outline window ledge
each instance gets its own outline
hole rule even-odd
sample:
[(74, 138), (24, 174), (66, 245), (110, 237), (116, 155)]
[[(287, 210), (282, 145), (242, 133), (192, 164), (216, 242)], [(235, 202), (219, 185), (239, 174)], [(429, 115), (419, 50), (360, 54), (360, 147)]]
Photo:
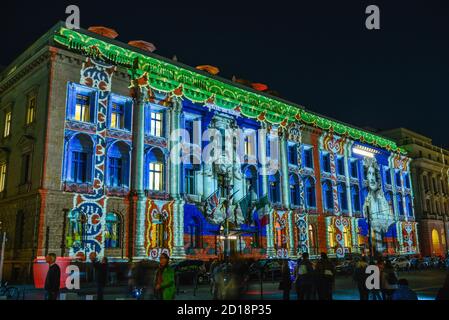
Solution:
[(64, 192), (79, 193), (92, 194), (94, 193), (93, 186), (92, 184), (86, 183), (66, 182), (64, 182), (63, 189)]
[(128, 195), (129, 193), (129, 188), (127, 187), (107, 187), (107, 191), (106, 192), (108, 196), (124, 197)]

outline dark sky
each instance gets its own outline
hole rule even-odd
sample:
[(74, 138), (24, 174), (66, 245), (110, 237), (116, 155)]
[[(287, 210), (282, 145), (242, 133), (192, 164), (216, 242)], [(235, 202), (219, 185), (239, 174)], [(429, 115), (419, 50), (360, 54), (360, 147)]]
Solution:
[[(68, 4), (78, 4), (81, 11), (81, 27), (86, 28), (93, 25), (103, 25), (115, 28), (120, 34), (118, 40), (125, 42), (142, 39), (154, 43), (158, 49), (156, 53), (169, 58), (176, 54), (179, 61), (191, 65), (210, 64), (220, 67), (222, 77), (230, 78), (234, 75), (257, 82), (266, 83), (285, 98), (322, 114), (362, 127), (366, 126), (382, 129), (406, 127), (433, 138), (435, 145), (449, 146), (449, 0), (427, 0), (423, 1), (399, 0), (382, 1), (370, 0), (294, 1), (295, 5), (273, 0), (269, 3), (241, 0), (237, 2), (208, 1), (207, 5), (199, 2), (147, 1), (142, 2), (82, 1), (73, 0), (52, 2), (1, 4), (0, 19), (2, 42), (0, 49), (0, 65), (7, 65), (23, 50), (58, 21), (66, 18), (65, 9)], [(365, 8), (371, 4), (379, 5), (381, 12), (381, 31), (368, 31), (365, 27)]]

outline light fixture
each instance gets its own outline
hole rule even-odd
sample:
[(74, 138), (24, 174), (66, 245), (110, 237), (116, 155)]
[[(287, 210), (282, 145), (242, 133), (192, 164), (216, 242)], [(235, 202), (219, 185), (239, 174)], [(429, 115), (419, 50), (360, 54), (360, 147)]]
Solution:
[(357, 147), (355, 147), (354, 149), (353, 147), (353, 152), (356, 154), (367, 157), (372, 158), (374, 158), (374, 153), (368, 151)]

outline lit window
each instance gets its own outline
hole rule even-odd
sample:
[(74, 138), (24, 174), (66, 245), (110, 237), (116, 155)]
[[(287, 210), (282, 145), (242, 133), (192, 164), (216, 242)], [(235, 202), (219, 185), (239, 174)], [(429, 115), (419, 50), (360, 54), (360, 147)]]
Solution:
[(344, 244), (345, 248), (350, 248), (351, 246), (351, 236), (350, 229), (346, 227), (344, 229)]
[(329, 226), (328, 229), (328, 234), (329, 246), (331, 249), (335, 247), (335, 245), (334, 230), (332, 226)]
[(36, 96), (34, 95), (28, 98), (27, 108), (26, 123), (28, 125), (34, 122), (35, 118), (36, 108)]
[(84, 122), (90, 122), (90, 97), (86, 95), (78, 94), (77, 93), (76, 100), (75, 111), (74, 116), (74, 120)]
[(118, 215), (114, 213), (108, 213), (106, 216), (105, 240), (105, 248), (108, 249), (120, 248), (121, 243), (120, 242), (121, 228), (120, 219)]
[(10, 111), (5, 114), (5, 119), (4, 136), (5, 138), (10, 136), (11, 124), (12, 116), (12, 112)]
[(110, 127), (116, 129), (124, 129), (125, 127), (125, 123), (124, 106), (120, 104), (114, 102), (112, 104), (111, 119), (111, 123)]
[(151, 121), (150, 128), (150, 135), (157, 137), (161, 137), (162, 135), (162, 113), (158, 112), (151, 112), (150, 117)]
[(4, 164), (0, 164), (0, 192), (3, 192), (5, 189), (6, 175), (7, 167), (6, 163), (2, 163)]
[(149, 166), (149, 189), (152, 191), (162, 191), (163, 187), (163, 164), (158, 162), (156, 163), (150, 163)]

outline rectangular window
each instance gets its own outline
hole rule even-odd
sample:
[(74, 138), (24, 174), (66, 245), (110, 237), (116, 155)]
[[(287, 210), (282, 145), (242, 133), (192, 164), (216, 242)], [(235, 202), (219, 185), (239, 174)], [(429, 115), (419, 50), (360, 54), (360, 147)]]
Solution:
[(118, 129), (122, 130), (125, 129), (125, 114), (124, 110), (125, 108), (123, 104), (118, 104), (120, 103), (113, 102), (112, 105), (111, 116), (111, 120), (110, 127), (114, 129)]
[(162, 137), (163, 134), (162, 129), (163, 114), (160, 112), (151, 112), (150, 115), (150, 135), (157, 137)]
[(10, 136), (11, 124), (12, 116), (12, 112), (10, 111), (5, 114), (5, 121), (4, 134), (4, 138), (6, 138)]
[(5, 190), (6, 176), (7, 167), (6, 163), (2, 163), (1, 165), (0, 163), (0, 192), (3, 192)]
[(384, 170), (385, 174), (386, 183), (390, 185), (392, 184), (391, 181), (392, 183), (391, 178), (390, 170), (387, 166)]
[(344, 175), (345, 173), (344, 157), (338, 157), (337, 160), (337, 174), (340, 175)]
[(185, 174), (185, 192), (188, 194), (192, 195), (196, 194), (195, 185), (195, 171), (192, 169), (186, 169)]
[(154, 191), (162, 191), (163, 189), (163, 164), (161, 163), (150, 163), (149, 168), (149, 190)]
[(395, 174), (396, 186), (400, 187), (402, 186), (401, 181), (401, 172), (399, 171), (398, 170)]
[(331, 171), (330, 166), (330, 155), (327, 153), (323, 153), (322, 158), (322, 166), (323, 166), (322, 170), (329, 173)]
[(192, 120), (186, 120), (185, 123), (185, 129), (188, 134), (188, 142), (192, 144), (193, 144), (194, 132), (194, 121)]
[(122, 187), (123, 185), (123, 180), (122, 167), (123, 169), (122, 163), (122, 159), (120, 158), (110, 158), (109, 161), (109, 181), (111, 186), (114, 187)]
[(304, 167), (309, 168), (313, 168), (313, 149), (311, 148), (305, 148), (304, 151)]
[(71, 175), (73, 182), (80, 183), (86, 183), (87, 181), (87, 153), (83, 152), (73, 152), (72, 157), (72, 170)]
[(288, 158), (289, 164), (296, 165), (298, 164), (297, 153), (297, 146), (295, 145), (291, 145), (289, 146), (288, 147)]
[(91, 112), (90, 107), (90, 98), (88, 95), (78, 94), (76, 96), (76, 102), (73, 119), (77, 121), (84, 122), (89, 122), (91, 121), (90, 112)]
[(358, 178), (358, 162), (357, 160), (353, 160), (352, 162), (351, 160), (351, 177), (354, 178)]
[(28, 98), (27, 107), (26, 124), (28, 125), (33, 123), (35, 119), (36, 107), (36, 97), (37, 96), (33, 95)]
[(22, 162), (21, 179), (21, 183), (22, 185), (30, 182), (31, 164), (31, 153), (27, 153), (27, 154), (22, 155)]

